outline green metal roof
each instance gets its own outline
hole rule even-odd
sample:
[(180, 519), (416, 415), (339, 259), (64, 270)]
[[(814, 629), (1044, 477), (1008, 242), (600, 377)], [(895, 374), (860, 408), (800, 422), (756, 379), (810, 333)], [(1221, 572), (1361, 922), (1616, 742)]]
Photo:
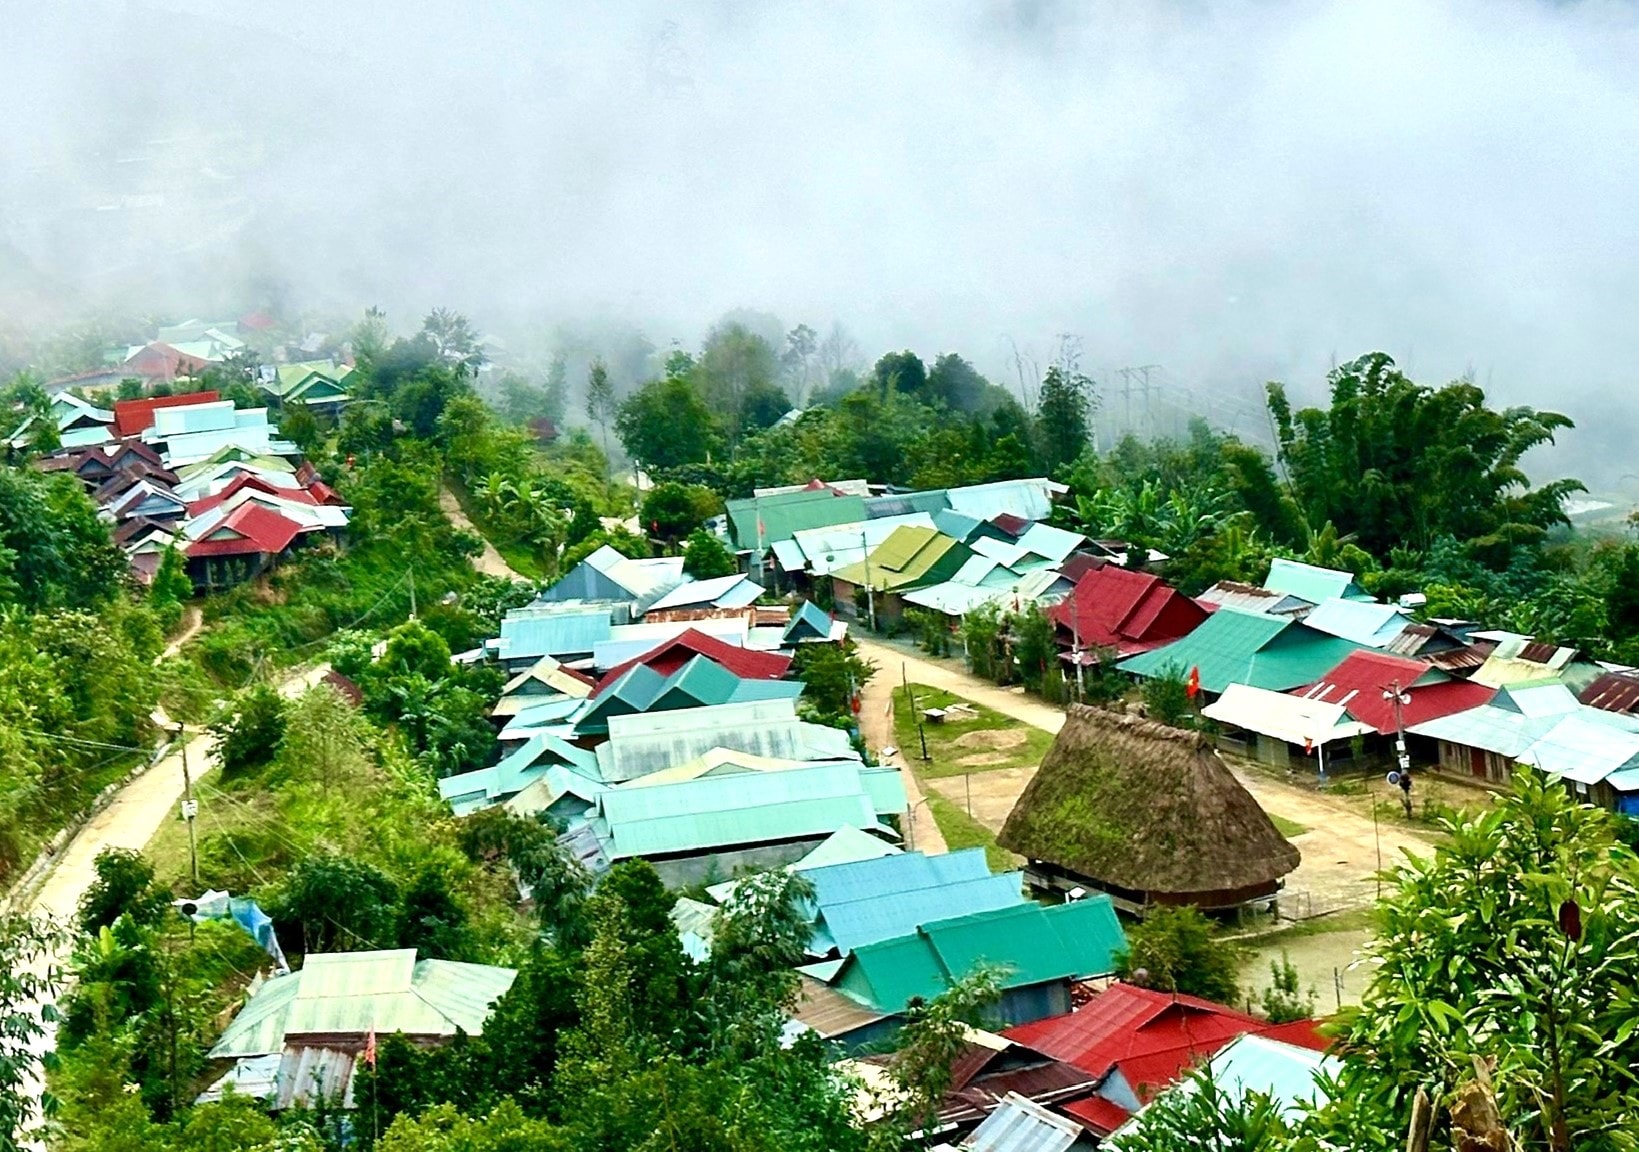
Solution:
[(1079, 979), (1111, 972), (1115, 954), (1126, 942), (1109, 897), (1102, 895), (1052, 907), (1029, 903), (923, 924), (915, 934), (856, 948), (842, 965), (833, 981), (838, 988), (882, 1011), (900, 1012), (912, 996), (930, 999), (983, 964), (1001, 969), (1004, 989), (1068, 978)]
[(905, 525), (894, 530), (865, 560), (842, 567), (831, 574), (838, 579), (860, 586), (869, 585), (879, 591), (899, 591), (916, 589), (950, 579), (974, 555), (967, 546), (933, 528)]
[(803, 690), (802, 682), (743, 679), (704, 655), (696, 655), (667, 677), (645, 664), (636, 664), (596, 696), (576, 724), (577, 733), (606, 733), (611, 716), (676, 710), (771, 699), (795, 699)]
[(479, 1035), (495, 1001), (510, 987), (517, 974), (513, 969), (440, 960), (417, 960), (414, 948), (396, 950), (308, 955), (301, 970), (269, 980), (251, 996), (210, 1053), (212, 1059), (279, 1053), (291, 1040), (310, 1035), (355, 1037), (361, 1040), (367, 1035), (453, 1036), (457, 1030)]
[(1144, 677), (1159, 676), (1171, 669), (1186, 677), (1191, 668), (1199, 668), (1201, 690), (1220, 695), (1232, 682), (1283, 692), (1315, 682), (1360, 645), (1307, 628), (1289, 618), (1250, 613), (1224, 607), (1212, 614), (1190, 634), (1170, 644), (1122, 661), (1117, 668)]
[(782, 642), (789, 643), (804, 639), (825, 640), (829, 638), (832, 621), (830, 615), (810, 600), (803, 600), (793, 614), (782, 636)]
[(1267, 590), (1285, 593), (1318, 605), (1326, 600), (1335, 598), (1369, 601), (1373, 599), (1356, 581), (1354, 575), (1345, 571), (1328, 569), (1282, 558), (1275, 558), (1263, 586)]
[(796, 531), (866, 520), (865, 499), (852, 495), (839, 495), (827, 488), (792, 492), (728, 501), (726, 505), (731, 537), (740, 549), (767, 548), (778, 542), (791, 539)]

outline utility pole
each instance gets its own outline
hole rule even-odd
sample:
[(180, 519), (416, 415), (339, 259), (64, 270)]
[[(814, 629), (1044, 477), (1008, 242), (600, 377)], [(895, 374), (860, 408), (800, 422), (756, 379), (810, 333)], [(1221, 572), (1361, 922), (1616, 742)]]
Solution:
[(1406, 816), (1409, 820), (1413, 814), (1410, 792), (1410, 761), (1404, 737), (1403, 706), (1410, 701), (1409, 693), (1404, 692), (1396, 678), (1383, 692), (1383, 696), (1392, 703), (1396, 730), (1396, 755), (1403, 808)]
[(417, 616), (416, 597), (413, 565), (410, 565), (408, 572), (410, 608), (410, 619), (414, 620)]
[(179, 723), (177, 728), (181, 757), (185, 794), (182, 810), (186, 822), (188, 834), (191, 876), (196, 892), (200, 884), (197, 851), (195, 822), (198, 806), (194, 796), (187, 752), (188, 740), (185, 727)]
[(873, 634), (877, 629), (877, 621), (874, 603), (874, 590), (869, 569), (869, 559), (870, 551), (865, 530), (862, 528), (861, 534), (862, 546), (864, 550), (863, 561), (865, 581), (865, 586), (867, 594), (869, 625)]
[(902, 662), (902, 683), (904, 687), (908, 703), (916, 723), (921, 750), (921, 759), (925, 762), (931, 760), (928, 752), (921, 713), (917, 706), (915, 696), (908, 682), (908, 674), (906, 662)]

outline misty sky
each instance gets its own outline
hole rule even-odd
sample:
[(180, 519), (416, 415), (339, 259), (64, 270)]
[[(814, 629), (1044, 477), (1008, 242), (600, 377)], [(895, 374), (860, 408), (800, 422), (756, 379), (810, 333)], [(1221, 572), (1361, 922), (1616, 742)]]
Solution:
[(1332, 360), (1383, 347), (1431, 383), (1471, 369), (1500, 401), (1562, 407), (1579, 420), (1577, 467), (1627, 442), (1639, 323), (1639, 7), (1623, 3), (1180, 2), (567, 4), (505, 0), (470, 5), (299, 0), (96, 0), (59, 5), (0, 0), (8, 67), (0, 79), (0, 285), (12, 313), (51, 315), (109, 307), (184, 314), (267, 302), (352, 313), (374, 302), (404, 320), (446, 303), (503, 332), (598, 315), (639, 323), (656, 342), (695, 342), (714, 317), (743, 305), (822, 329), (840, 318), (872, 354), (891, 346), (961, 351), (1003, 377), (1012, 340), (1045, 360), (1058, 333), (1079, 333), (1094, 372), (1150, 362), (1199, 390), (1244, 396), (1273, 376), (1313, 393)]

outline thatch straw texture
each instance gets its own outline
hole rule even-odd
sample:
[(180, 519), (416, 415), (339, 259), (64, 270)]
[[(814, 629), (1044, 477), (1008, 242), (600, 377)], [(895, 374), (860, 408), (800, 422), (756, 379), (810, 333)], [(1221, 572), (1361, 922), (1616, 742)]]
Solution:
[(1011, 813), (998, 840), (1010, 850), (1098, 882), (1162, 898), (1269, 886), (1299, 865), (1300, 857), (1203, 736), (1102, 709), (1077, 706)]

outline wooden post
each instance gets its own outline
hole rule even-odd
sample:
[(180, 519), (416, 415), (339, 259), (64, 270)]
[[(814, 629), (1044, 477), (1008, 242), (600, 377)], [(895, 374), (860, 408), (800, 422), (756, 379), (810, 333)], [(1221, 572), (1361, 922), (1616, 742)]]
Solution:
[(1431, 1134), (1433, 1115), (1432, 1103), (1425, 1088), (1419, 1085), (1414, 1099), (1405, 1147), (1407, 1152), (1428, 1152)]

